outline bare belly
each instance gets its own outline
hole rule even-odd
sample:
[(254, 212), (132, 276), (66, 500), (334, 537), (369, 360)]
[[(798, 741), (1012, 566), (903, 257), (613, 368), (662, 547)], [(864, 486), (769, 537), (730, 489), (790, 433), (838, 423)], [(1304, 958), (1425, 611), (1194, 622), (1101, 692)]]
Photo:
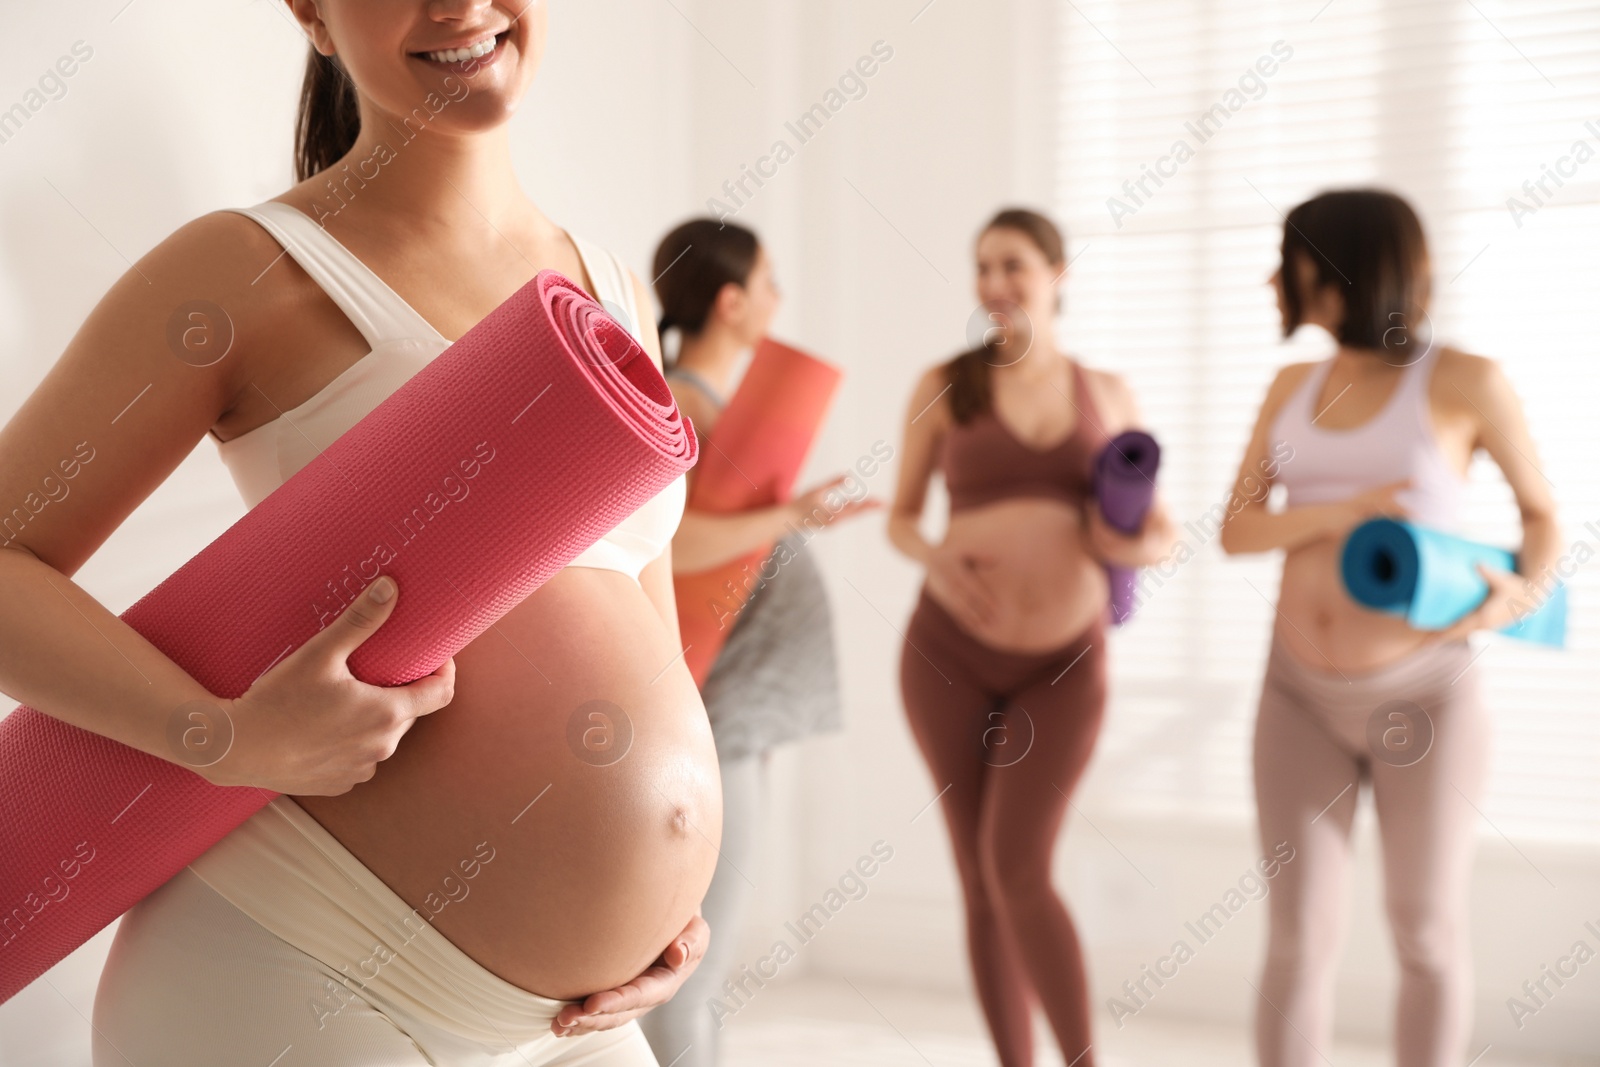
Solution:
[(1420, 647), (1428, 636), (1410, 627), (1400, 618), (1359, 606), (1347, 593), (1339, 573), (1341, 542), (1329, 539), (1308, 544), (1286, 554), (1280, 589), (1276, 633), (1292, 657), (1311, 668), (1328, 672), (1361, 672), (1394, 662)]
[(1027, 652), (1055, 650), (1079, 635), (1105, 610), (1110, 589), (1102, 566), (1087, 551), (1080, 511), (1062, 502), (1046, 498), (1013, 498), (959, 511), (950, 517), (944, 544), (968, 551), (989, 561), (977, 570), (978, 578), (990, 588), (999, 604), (995, 619), (990, 624), (972, 627), (972, 636), (996, 648)]
[(618, 986), (644, 971), (688, 923), (710, 883), (721, 835), (720, 779), (706, 712), (676, 644), (642, 587), (622, 573), (568, 567), (457, 655), (457, 686), (452, 704), (418, 721), (373, 778), (340, 797), (295, 797), (323, 826), (455, 945), (494, 974), (532, 993), (572, 1000)]

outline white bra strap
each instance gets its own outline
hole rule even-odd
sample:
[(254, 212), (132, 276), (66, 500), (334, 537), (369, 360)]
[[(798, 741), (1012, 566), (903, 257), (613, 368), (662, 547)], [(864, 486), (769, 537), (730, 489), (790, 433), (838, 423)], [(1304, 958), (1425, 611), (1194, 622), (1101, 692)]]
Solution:
[(609, 251), (569, 233), (572, 240), (597, 291), (596, 295), (609, 312), (623, 324), (642, 345), (641, 321), (634, 290), (626, 269), (618, 258)]
[(387, 340), (424, 337), (444, 338), (364, 263), (313, 219), (291, 205), (276, 201), (266, 201), (251, 207), (227, 208), (250, 217), (267, 230), (352, 322), (372, 348)]

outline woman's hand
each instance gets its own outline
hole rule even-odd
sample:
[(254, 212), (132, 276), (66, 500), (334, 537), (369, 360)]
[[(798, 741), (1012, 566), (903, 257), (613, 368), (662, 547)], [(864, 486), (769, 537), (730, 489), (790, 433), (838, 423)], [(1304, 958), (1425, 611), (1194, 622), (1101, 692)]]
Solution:
[(792, 499), (789, 503), (794, 525), (811, 523), (824, 529), (835, 522), (867, 510), (883, 506), (882, 502), (870, 497), (853, 500), (846, 497), (841, 505), (835, 508), (829, 501), (829, 496), (835, 494), (839, 486), (848, 479), (849, 475), (838, 475), (831, 480), (813, 488)]
[(1477, 570), (1489, 587), (1484, 600), (1473, 610), (1446, 629), (1432, 633), (1428, 641), (1440, 643), (1465, 639), (1469, 634), (1481, 630), (1499, 630), (1520, 621), (1540, 605), (1541, 599), (1536, 588), (1521, 575), (1489, 567), (1479, 562)]
[(1148, 552), (1144, 530), (1131, 534), (1124, 533), (1108, 523), (1098, 505), (1092, 504), (1086, 509), (1090, 551), (1095, 558), (1104, 564), (1132, 568), (1149, 565)]
[(979, 568), (993, 564), (993, 560), (967, 551), (954, 550), (942, 543), (935, 547), (927, 560), (927, 584), (931, 593), (964, 626), (972, 630), (980, 630), (995, 621), (999, 610), (999, 604), (993, 593), (977, 573)]
[(1406, 517), (1406, 511), (1397, 498), (1398, 493), (1411, 488), (1412, 482), (1408, 479), (1378, 486), (1356, 495), (1338, 505), (1335, 516), (1334, 527), (1329, 533), (1342, 539), (1364, 522), (1374, 518), (1384, 517), (1402, 519)]
[(391, 616), (398, 599), (396, 582), (386, 575), (373, 582), (337, 619), (263, 674), (240, 697), (223, 703), (224, 721), (232, 726), (228, 748), (217, 762), (195, 769), (215, 785), (254, 786), (290, 795), (340, 795), (374, 776), (377, 764), (390, 756), (418, 717), (440, 709), (452, 700), (456, 665), (451, 658), (434, 673), (405, 686), (385, 687), (366, 684), (351, 674), (345, 660)]
[(552, 1031), (559, 1036), (572, 1036), (619, 1027), (672, 998), (702, 959), (709, 943), (710, 929), (698, 909), (687, 926), (652, 966), (636, 978), (617, 989), (592, 994), (580, 1003), (562, 1006), (552, 1023)]

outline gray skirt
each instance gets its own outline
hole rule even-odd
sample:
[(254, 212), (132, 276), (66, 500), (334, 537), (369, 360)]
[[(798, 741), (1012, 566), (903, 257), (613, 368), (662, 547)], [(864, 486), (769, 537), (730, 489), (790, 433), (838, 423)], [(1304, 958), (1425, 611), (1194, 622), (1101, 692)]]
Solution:
[(731, 633), (702, 689), (719, 759), (730, 760), (757, 754), (778, 744), (842, 728), (841, 703), (829, 605), (820, 572), (805, 541), (793, 534), (777, 543), (771, 555), (762, 563), (757, 575), (765, 578), (734, 622)]

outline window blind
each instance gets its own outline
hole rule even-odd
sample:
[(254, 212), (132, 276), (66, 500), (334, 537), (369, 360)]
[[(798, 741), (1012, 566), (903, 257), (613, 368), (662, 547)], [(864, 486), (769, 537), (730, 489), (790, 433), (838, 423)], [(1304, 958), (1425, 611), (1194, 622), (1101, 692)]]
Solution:
[[(1434, 334), (1448, 344), (1500, 360), (1521, 396), (1574, 558), (1600, 555), (1600, 419), (1596, 418), (1594, 299), (1600, 264), (1600, 5), (1576, 0), (1232, 0), (1061, 0), (1058, 6), (1057, 212), (1069, 231), (1072, 259), (1061, 331), (1067, 350), (1127, 377), (1166, 451), (1161, 487), (1197, 555), (1165, 581), (1147, 581), (1138, 619), (1114, 644), (1114, 700), (1091, 788), (1096, 806), (1173, 818), (1250, 819), (1249, 736), (1270, 634), (1281, 555), (1225, 558), (1204, 515), (1225, 500), (1260, 403), (1277, 366), (1328, 354), (1332, 341), (1313, 329), (1283, 343), (1268, 278), (1275, 265), (1283, 212), (1322, 189), (1377, 184), (1402, 193), (1422, 214), (1434, 260)], [(1600, 562), (1581, 567), (1572, 583), (1570, 648), (1558, 653), (1495, 637), (1478, 662), (1496, 724), (1494, 763), (1483, 833), (1600, 844)], [(1472, 467), (1467, 534), (1514, 547), (1520, 532), (1512, 497), (1493, 464), (1480, 454)]]

